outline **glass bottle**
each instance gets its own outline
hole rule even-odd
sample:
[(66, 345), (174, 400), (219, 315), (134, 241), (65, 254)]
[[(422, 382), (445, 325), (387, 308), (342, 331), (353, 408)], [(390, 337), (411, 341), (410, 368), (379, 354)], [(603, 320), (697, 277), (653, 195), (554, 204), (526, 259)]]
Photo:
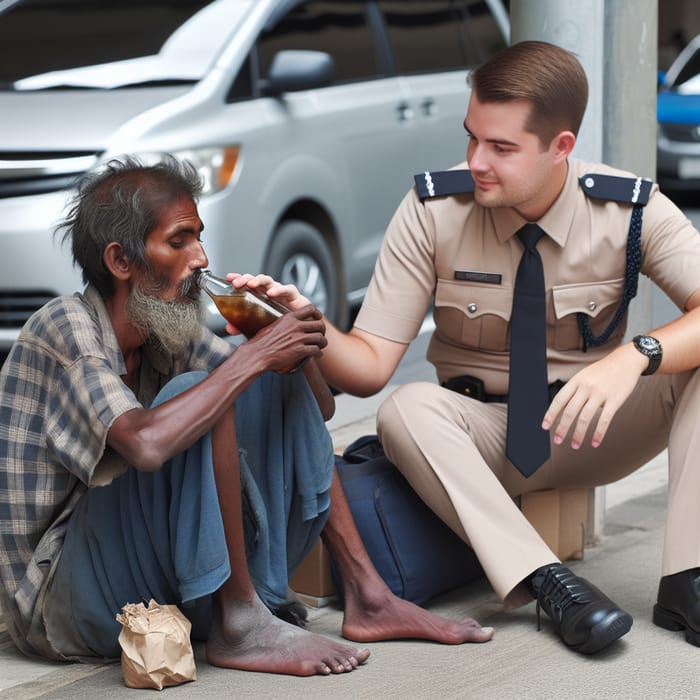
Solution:
[(248, 338), (252, 337), (262, 328), (268, 325), (290, 309), (279, 302), (267, 296), (264, 292), (245, 287), (236, 288), (227, 280), (214, 275), (208, 270), (199, 270), (195, 273), (197, 286), (208, 294), (215, 304), (221, 315), (239, 330)]

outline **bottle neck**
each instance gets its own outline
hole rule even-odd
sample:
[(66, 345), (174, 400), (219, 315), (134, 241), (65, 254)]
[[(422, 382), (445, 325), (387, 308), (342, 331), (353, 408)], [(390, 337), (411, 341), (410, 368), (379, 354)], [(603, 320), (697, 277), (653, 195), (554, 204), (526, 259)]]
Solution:
[(216, 276), (211, 273), (211, 271), (201, 269), (195, 272), (195, 280), (198, 287), (206, 292), (211, 296), (216, 295), (220, 295), (230, 293), (232, 287), (231, 283), (224, 279)]

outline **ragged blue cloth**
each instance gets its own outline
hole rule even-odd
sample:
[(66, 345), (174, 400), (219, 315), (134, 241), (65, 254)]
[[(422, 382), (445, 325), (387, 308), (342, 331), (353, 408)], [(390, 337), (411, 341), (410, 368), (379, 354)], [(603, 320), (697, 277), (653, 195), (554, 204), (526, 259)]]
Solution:
[[(193, 623), (193, 638), (206, 638), (211, 614), (210, 595), (220, 587), (238, 563), (229, 561), (214, 478), (210, 435), (206, 435), (186, 451), (173, 458), (157, 472), (140, 472), (130, 467), (126, 474), (105, 487), (90, 489), (81, 500), (71, 518), (59, 566), (47, 602), (57, 630), (56, 600), (61, 602), (61, 615), (78, 634), (82, 643), (66, 650), (67, 655), (119, 657), (118, 635), (121, 627), (114, 618), (124, 604), (154, 599), (160, 603), (176, 603)], [(273, 609), (285, 602), (289, 577), (318, 539), (329, 512), (333, 462), (332, 443), (311, 390), (302, 374), (263, 373), (235, 402), (236, 422), (243, 489), (244, 525), (249, 571), (260, 598)], [(199, 382), (205, 374), (192, 372), (175, 377), (158, 395), (154, 406)]]

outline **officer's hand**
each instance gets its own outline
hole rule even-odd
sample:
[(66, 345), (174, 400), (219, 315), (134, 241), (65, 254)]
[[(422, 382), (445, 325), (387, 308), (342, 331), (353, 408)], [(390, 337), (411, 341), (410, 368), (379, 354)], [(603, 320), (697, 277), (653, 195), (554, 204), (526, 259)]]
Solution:
[[(261, 274), (256, 276), (247, 273), (243, 274), (232, 272), (226, 275), (226, 279), (236, 288), (248, 287), (252, 289), (258, 289), (279, 302), (289, 309), (293, 310), (302, 309), (311, 303), (300, 293), (294, 285), (283, 285), (268, 275)], [(226, 327), (226, 332), (231, 335), (239, 335), (242, 331), (228, 321)]]
[(598, 447), (602, 442), (614, 415), (634, 390), (644, 366), (645, 358), (628, 343), (618, 348), (607, 356), (578, 372), (556, 395), (544, 417), (542, 428), (549, 431), (554, 425), (553, 440), (555, 444), (562, 444), (573, 427), (571, 447), (576, 450), (582, 445), (589, 427), (595, 425), (591, 441), (592, 447)]
[(255, 276), (248, 274), (229, 273), (226, 277), (231, 282), (234, 287), (238, 288), (246, 286), (252, 289), (258, 289), (265, 292), (270, 297), (280, 302), (292, 310), (298, 310), (310, 304), (310, 301), (300, 293), (298, 289), (292, 284), (285, 285), (275, 280), (269, 275), (260, 274)]

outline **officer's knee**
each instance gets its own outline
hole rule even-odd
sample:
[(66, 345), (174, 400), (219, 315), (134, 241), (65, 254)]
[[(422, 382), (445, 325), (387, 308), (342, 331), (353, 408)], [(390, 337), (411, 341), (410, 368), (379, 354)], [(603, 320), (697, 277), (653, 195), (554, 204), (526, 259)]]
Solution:
[(440, 392), (445, 391), (436, 384), (428, 382), (415, 382), (400, 386), (381, 404), (377, 413), (377, 430), (381, 437), (383, 431), (390, 430), (394, 431), (406, 425), (407, 416), (418, 417), (424, 409), (429, 410)]

